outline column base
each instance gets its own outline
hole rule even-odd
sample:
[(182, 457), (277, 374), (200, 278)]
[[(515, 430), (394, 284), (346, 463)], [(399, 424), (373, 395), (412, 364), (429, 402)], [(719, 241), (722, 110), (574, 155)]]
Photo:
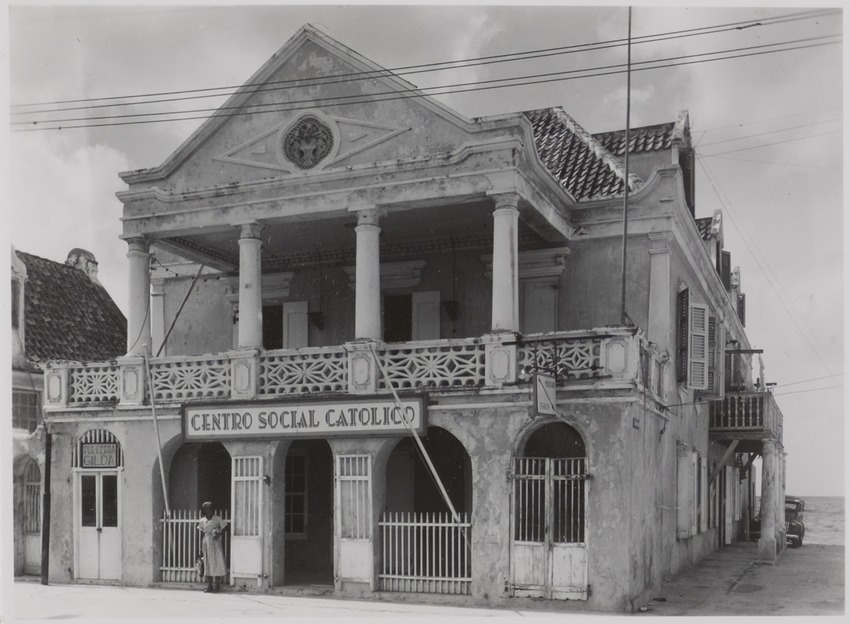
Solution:
[(774, 564), (777, 560), (777, 540), (773, 538), (759, 538), (757, 548), (758, 546), (758, 558), (760, 562)]

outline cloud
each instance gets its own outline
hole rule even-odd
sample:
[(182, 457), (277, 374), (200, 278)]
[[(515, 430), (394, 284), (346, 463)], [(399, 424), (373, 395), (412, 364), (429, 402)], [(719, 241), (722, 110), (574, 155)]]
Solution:
[(76, 247), (85, 248), (94, 254), (99, 264), (99, 279), (122, 310), (126, 313), (126, 244), (120, 240), (122, 206), (114, 192), (125, 188), (117, 173), (128, 168), (127, 156), (114, 148), (102, 145), (80, 146), (61, 134), (22, 133), (12, 135), (11, 142), (9, 210), (11, 242), (17, 249), (63, 263), (69, 250)]

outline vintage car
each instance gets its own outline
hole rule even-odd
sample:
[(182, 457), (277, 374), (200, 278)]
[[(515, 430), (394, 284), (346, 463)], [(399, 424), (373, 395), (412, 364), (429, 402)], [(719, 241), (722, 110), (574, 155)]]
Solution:
[(805, 534), (805, 526), (803, 520), (803, 512), (805, 508), (805, 501), (799, 498), (790, 496), (785, 496), (785, 519), (786, 543), (793, 547), (802, 547)]
[[(805, 509), (805, 501), (800, 498), (792, 496), (786, 496), (784, 505), (785, 511), (785, 521), (786, 543), (793, 547), (802, 547), (805, 532), (805, 526), (803, 522), (803, 512)], [(761, 529), (761, 520), (760, 514), (751, 519), (749, 530), (749, 536), (750, 540), (755, 541), (759, 540)]]

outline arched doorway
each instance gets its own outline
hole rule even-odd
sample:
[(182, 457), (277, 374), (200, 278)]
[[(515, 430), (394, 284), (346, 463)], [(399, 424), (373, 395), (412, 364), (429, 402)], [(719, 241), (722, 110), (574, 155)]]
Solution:
[(229, 511), (231, 488), (231, 456), (220, 442), (206, 442), (204, 443), (184, 443), (176, 451), (171, 461), (169, 473), (169, 497), (172, 509), (181, 509), (198, 510), (203, 502), (210, 501), (217, 512)]
[(330, 446), (325, 439), (304, 439), (294, 441), (286, 451), (283, 470), (284, 489), (281, 501), (274, 505), (275, 515), (274, 523), (283, 528), (283, 585), (315, 585), (332, 586), (334, 581), (333, 542), (334, 485), (333, 456)]
[[(165, 582), (192, 583), (200, 581), (196, 571), (196, 563), (201, 551), (201, 537), (196, 527), (201, 517), (200, 506), (207, 501), (212, 503), (214, 512), (226, 521), (230, 521), (232, 463), (230, 454), (220, 442), (200, 443), (183, 443), (174, 453), (169, 464), (167, 483), (170, 514), (163, 514), (162, 524), (161, 561), (161, 580)], [(223, 533), (222, 541), (227, 565), (229, 570), (231, 531)], [(152, 476), (152, 488), (159, 489), (159, 468), (155, 467)]]
[[(384, 564), (379, 575), (381, 591), (468, 594), (471, 588), (471, 549), (472, 475), (470, 458), (463, 444), (446, 429), (430, 426), (421, 441), (425, 451), (424, 455), (415, 440), (408, 438), (399, 441), (387, 460), (386, 495), (386, 510), (380, 522)], [(424, 456), (429, 459), (441, 482), (456, 515), (452, 513)]]
[(122, 500), (122, 485), (119, 476), (123, 472), (124, 458), (122, 447), (115, 435), (106, 430), (99, 429), (86, 431), (76, 442), (72, 451), (72, 467), (74, 472), (75, 502), (75, 577), (79, 579), (96, 580), (120, 580), (122, 575), (122, 544), (120, 523)]
[(522, 446), (519, 456), (513, 459), (512, 481), (511, 546), (511, 594), (517, 596), (569, 599), (587, 599), (586, 517), (587, 503), (587, 487), (586, 448), (582, 437), (577, 430), (563, 422), (550, 422), (539, 427), (529, 435)]
[(26, 456), (16, 462), (14, 496), (14, 512), (16, 528), (15, 532), (16, 552), (15, 572), (29, 575), (38, 575), (41, 571), (41, 494), (42, 488), (40, 467), (34, 458)]

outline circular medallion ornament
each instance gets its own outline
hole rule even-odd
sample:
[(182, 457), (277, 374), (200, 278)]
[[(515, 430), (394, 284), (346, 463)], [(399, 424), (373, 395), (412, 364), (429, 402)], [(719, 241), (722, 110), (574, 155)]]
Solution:
[(283, 139), (283, 151), (286, 158), (301, 169), (310, 169), (323, 160), (331, 151), (333, 147), (333, 134), (330, 128), (316, 116), (306, 115), (301, 118), (288, 130)]

